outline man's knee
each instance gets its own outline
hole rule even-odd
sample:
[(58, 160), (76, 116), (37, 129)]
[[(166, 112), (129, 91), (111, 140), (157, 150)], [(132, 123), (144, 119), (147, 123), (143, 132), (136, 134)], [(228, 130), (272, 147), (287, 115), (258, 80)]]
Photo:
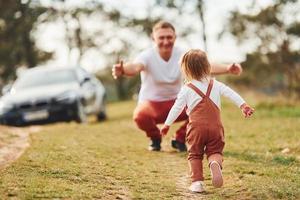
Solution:
[(139, 115), (135, 115), (133, 116), (133, 120), (137, 125), (141, 123), (143, 122), (141, 121), (144, 121), (142, 117)]
[(147, 124), (147, 122), (149, 123), (150, 116), (145, 114), (141, 112), (137, 112), (139, 113), (134, 113), (133, 117), (133, 121), (137, 124), (138, 127), (142, 127), (146, 125), (144, 124)]

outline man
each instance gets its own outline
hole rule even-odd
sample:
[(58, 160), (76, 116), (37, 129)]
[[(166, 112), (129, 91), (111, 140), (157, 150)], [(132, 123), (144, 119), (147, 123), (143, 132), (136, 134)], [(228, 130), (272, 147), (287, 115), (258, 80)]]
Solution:
[[(172, 24), (164, 21), (160, 21), (153, 26), (152, 34), (151, 36), (155, 46), (140, 53), (134, 61), (123, 64), (123, 62), (114, 65), (112, 69), (112, 74), (115, 79), (123, 75), (130, 76), (141, 74), (141, 88), (139, 94), (138, 104), (134, 111), (133, 118), (138, 127), (145, 132), (147, 136), (152, 140), (148, 150), (155, 151), (160, 151), (161, 147), (161, 139), (160, 130), (157, 126), (157, 124), (164, 123), (180, 89), (182, 84), (182, 77), (179, 64), (179, 61), (184, 52), (180, 49), (174, 46), (176, 38), (175, 29)], [(172, 147), (176, 148), (180, 151), (186, 151), (185, 140), (186, 127), (188, 117), (183, 111), (176, 121), (185, 121), (183, 125), (176, 131), (175, 139), (171, 141)], [(239, 74), (242, 72), (241, 66), (237, 64), (229, 65), (212, 64), (212, 74), (222, 74), (226, 73)]]

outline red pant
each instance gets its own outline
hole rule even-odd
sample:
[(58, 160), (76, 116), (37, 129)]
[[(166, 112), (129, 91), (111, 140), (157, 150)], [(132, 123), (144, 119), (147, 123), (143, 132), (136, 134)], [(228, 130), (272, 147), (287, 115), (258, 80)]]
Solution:
[[(157, 124), (161, 124), (164, 123), (170, 110), (173, 105), (175, 101), (175, 99), (173, 100), (159, 102), (147, 101), (138, 104), (134, 111), (133, 118), (133, 119), (137, 125), (140, 129), (146, 132), (147, 137), (151, 138), (152, 139), (161, 139), (160, 130), (157, 126)], [(177, 119), (176, 121), (185, 121), (185, 122), (176, 132), (176, 137), (175, 135), (176, 140), (185, 144), (186, 126), (188, 122), (188, 116), (187, 116), (185, 111), (183, 111)]]

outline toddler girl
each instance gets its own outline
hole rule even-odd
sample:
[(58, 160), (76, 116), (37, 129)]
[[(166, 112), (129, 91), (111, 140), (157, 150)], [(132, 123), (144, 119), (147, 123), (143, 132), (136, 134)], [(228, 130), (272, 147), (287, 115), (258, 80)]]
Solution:
[(164, 125), (161, 130), (161, 135), (166, 135), (171, 124), (175, 121), (182, 111), (186, 108), (186, 111), (189, 116), (189, 121), (187, 128), (186, 140), (188, 151), (188, 159), (191, 175), (192, 183), (189, 189), (193, 192), (204, 192), (204, 187), (203, 166), (202, 162), (204, 153), (206, 155), (209, 163), (209, 167), (212, 175), (212, 184), (216, 187), (221, 187), (223, 184), (222, 172), (221, 171), (222, 167), (224, 142), (224, 131), (220, 116), (220, 96), (223, 95), (227, 97), (241, 109), (246, 118), (252, 115), (255, 110), (246, 104), (242, 97), (230, 88), (218, 81), (210, 77), (210, 65), (204, 52), (200, 50), (190, 50), (182, 56), (181, 65), (182, 70), (188, 82), (182, 87), (172, 108), (169, 113)]

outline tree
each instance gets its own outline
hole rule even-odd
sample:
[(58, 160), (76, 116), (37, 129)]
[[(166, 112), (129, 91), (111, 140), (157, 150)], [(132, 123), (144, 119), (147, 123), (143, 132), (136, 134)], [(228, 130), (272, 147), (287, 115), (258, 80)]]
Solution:
[(94, 41), (103, 35), (99, 28), (94, 31), (90, 31), (85, 25), (93, 15), (97, 14), (104, 15), (103, 7), (101, 2), (91, 1), (86, 1), (84, 5), (76, 6), (70, 6), (68, 3), (72, 1), (64, 0), (54, 0), (55, 3), (51, 4), (48, 8), (48, 10), (51, 10), (45, 18), (46, 20), (40, 23), (62, 23), (64, 28), (65, 38), (66, 47), (68, 48), (68, 56), (70, 59), (70, 53), (73, 51), (77, 51), (78, 55), (76, 59), (76, 64), (80, 65), (82, 58), (86, 52), (93, 48), (97, 48), (106, 42), (98, 44)]
[[(180, 0), (176, 1), (170, 0), (165, 1), (161, 0), (156, 0), (156, 4), (160, 6), (163, 6), (165, 10), (171, 9), (176, 10), (178, 13), (178, 18), (179, 18), (185, 14), (189, 15), (190, 18), (193, 17), (195, 12), (199, 15), (199, 21), (201, 24), (200, 37), (202, 37), (204, 51), (208, 52), (207, 37), (206, 30), (205, 11), (204, 13), (205, 7), (205, 1), (203, 0), (186, 0), (188, 1)], [(191, 31), (195, 32), (198, 31), (193, 28), (188, 28), (186, 32), (182, 34), (184, 36), (191, 32)], [(190, 27), (194, 27), (195, 25), (194, 24)], [(186, 20), (185, 23), (187, 23)]]
[[(289, 96), (295, 95), (300, 99), (300, 60), (299, 45), (295, 47), (300, 34), (300, 24), (294, 16), (299, 16), (299, 3), (295, 0), (276, 0), (275, 3), (257, 12), (250, 10), (250, 14), (243, 14), (236, 11), (232, 12), (229, 22), (229, 31), (237, 38), (238, 42), (242, 45), (246, 43), (255, 41), (257, 45), (254, 51), (247, 54), (246, 59), (243, 65), (246, 69), (247, 73), (236, 81), (240, 83), (245, 83), (268, 90), (270, 92), (280, 91)], [(287, 19), (294, 20), (291, 24)]]
[[(123, 28), (130, 27), (132, 31), (138, 33), (139, 37), (144, 36), (149, 37), (152, 31), (152, 28), (155, 23), (162, 19), (167, 20), (174, 21), (176, 27), (180, 26), (184, 28), (177, 29), (177, 35), (183, 38), (190, 34), (191, 32), (195, 32), (194, 25), (188, 24), (192, 21), (187, 22), (183, 20), (176, 20), (181, 18), (193, 16), (195, 11), (199, 14), (199, 18), (202, 25), (202, 36), (205, 50), (207, 50), (204, 15), (203, 10), (203, 1), (192, 0), (188, 1), (165, 1), (157, 0), (153, 3), (148, 2), (148, 7), (145, 11), (146, 15), (142, 18), (135, 16), (134, 13), (130, 15), (126, 15), (120, 10), (115, 10), (109, 14), (110, 19), (114, 21), (121, 29)], [(116, 87), (120, 98), (125, 99), (129, 97), (134, 93), (136, 93), (139, 87), (139, 77), (129, 79), (125, 78), (118, 79), (116, 82)], [(188, 6), (188, 3), (192, 3), (194, 9), (188, 9), (188, 13), (185, 8)], [(124, 46), (131, 46), (133, 49), (137, 47), (128, 44), (128, 43)], [(123, 53), (118, 56), (120, 57), (126, 55), (124, 51), (122, 51)], [(173, 13), (175, 15), (171, 18), (169, 13)]]
[(16, 68), (23, 65), (28, 67), (32, 67), (36, 66), (40, 62), (45, 61), (51, 58), (52, 54), (51, 52), (46, 52), (39, 50), (36, 46), (33, 33), (36, 28), (36, 23), (38, 19), (43, 13), (47, 12), (47, 9), (40, 6), (38, 1), (30, 2), (32, 1), (24, 1), (19, 0), (15, 1), (1, 1), (0, 4), (0, 69), (1, 81), (0, 86), (6, 81), (10, 79), (14, 79), (16, 75)]

